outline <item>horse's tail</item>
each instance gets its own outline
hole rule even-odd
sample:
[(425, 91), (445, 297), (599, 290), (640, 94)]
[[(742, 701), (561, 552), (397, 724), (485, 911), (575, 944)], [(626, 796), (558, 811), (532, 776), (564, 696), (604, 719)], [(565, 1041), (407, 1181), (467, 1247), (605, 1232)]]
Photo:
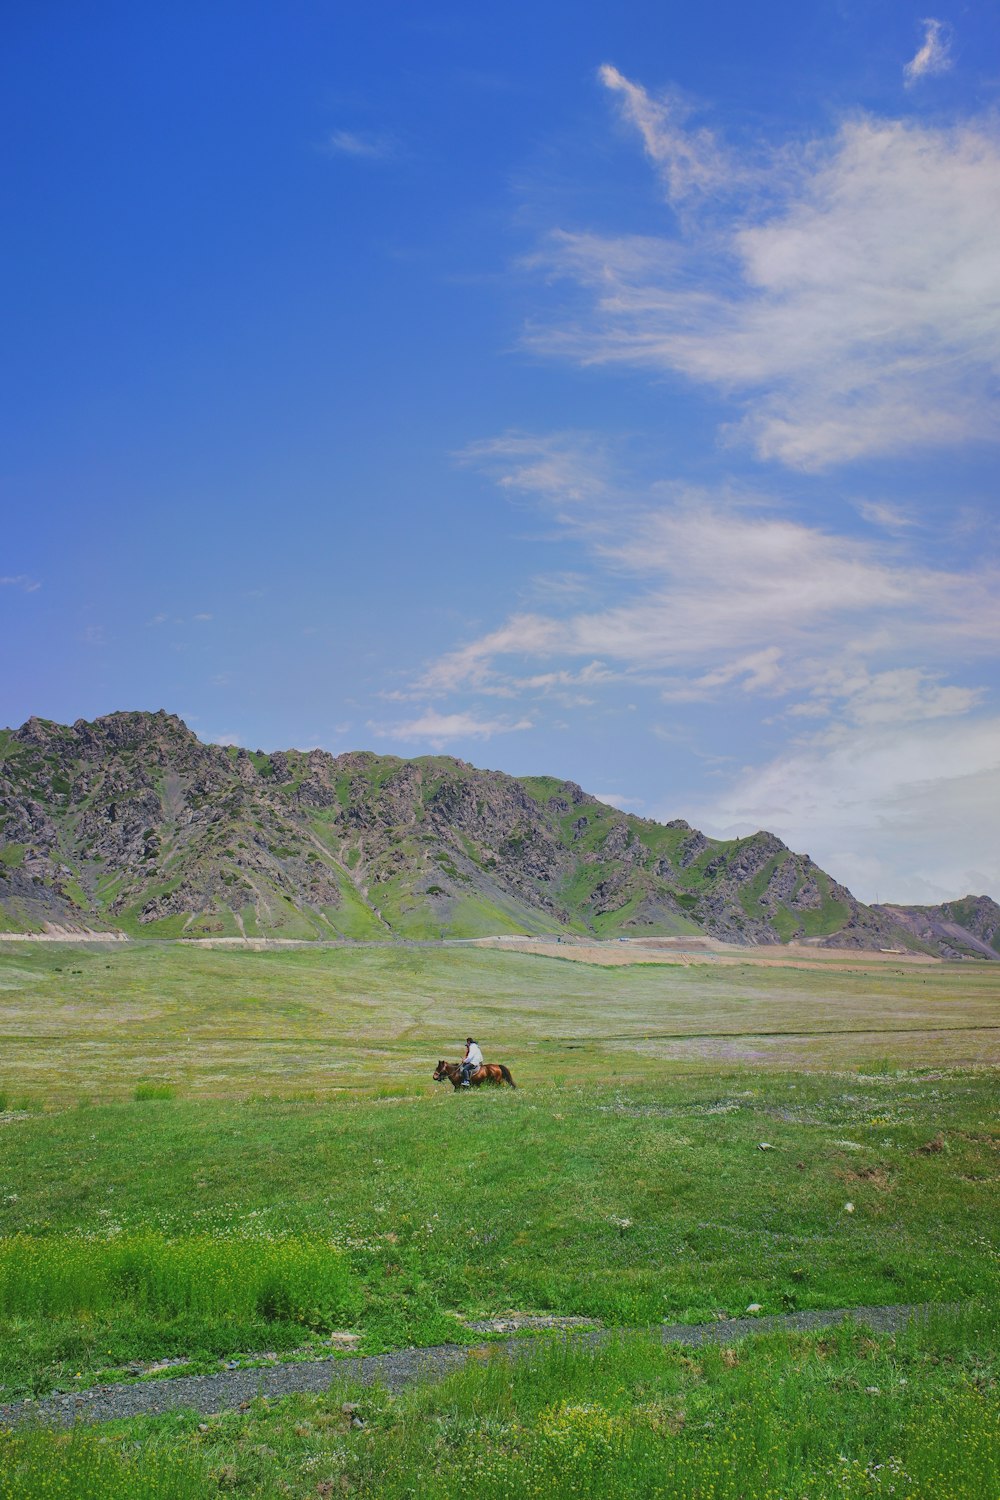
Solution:
[(513, 1088), (517, 1087), (513, 1079), (509, 1069), (506, 1065), (500, 1064), (499, 1066), (504, 1080)]

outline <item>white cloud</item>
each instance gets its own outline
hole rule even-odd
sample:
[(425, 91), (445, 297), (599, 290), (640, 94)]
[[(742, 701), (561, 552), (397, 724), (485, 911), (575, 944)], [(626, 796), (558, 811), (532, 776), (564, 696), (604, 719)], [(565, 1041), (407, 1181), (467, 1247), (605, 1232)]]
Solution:
[(35, 592), (41, 588), (40, 582), (25, 574), (0, 576), (0, 587), (12, 587), (27, 593)]
[(796, 849), (807, 852), (863, 899), (923, 903), (952, 899), (969, 892), (1000, 895), (1000, 719), (985, 717), (976, 720), (873, 723), (825, 733), (792, 746), (763, 767), (749, 769), (721, 796), (685, 811), (710, 832), (724, 836), (762, 827), (777, 833)]
[(859, 500), (856, 505), (859, 515), (870, 524), (891, 532), (905, 531), (918, 523), (899, 505), (884, 501), (875, 501)]
[(593, 594), (592, 580), (582, 572), (571, 570), (559, 570), (553, 572), (534, 575), (521, 592), (522, 599), (538, 604), (549, 604), (574, 601), (578, 603)]
[(645, 801), (641, 798), (625, 796), (617, 793), (607, 792), (597, 792), (593, 794), (598, 801), (624, 811), (631, 808), (638, 808), (643, 806)]
[(782, 649), (776, 645), (727, 662), (693, 679), (683, 679), (667, 682), (660, 696), (667, 702), (706, 701), (717, 696), (719, 689), (737, 686), (744, 694), (759, 691), (782, 690), (786, 688), (786, 672), (782, 660)]
[(242, 738), (237, 734), (230, 732), (224, 732), (216, 734), (208, 735), (204, 736), (205, 742), (211, 744), (222, 746), (233, 746), (238, 747), (243, 744)]
[(602, 445), (591, 434), (568, 432), (540, 435), (509, 431), (501, 437), (469, 444), (455, 456), (460, 463), (477, 467), (490, 474), (502, 490), (522, 493), (567, 505), (606, 500), (609, 492), (608, 461)]
[[(169, 622), (177, 626), (183, 626), (190, 622), (186, 617), (177, 617), (161, 611), (146, 621), (147, 626), (157, 627)], [(193, 615), (190, 620), (196, 623), (204, 623), (213, 621), (215, 617), (211, 612), (201, 612)]]
[(598, 71), (598, 77), (605, 87), (619, 95), (623, 115), (640, 133), (647, 156), (658, 168), (668, 195), (673, 200), (679, 200), (691, 194), (715, 191), (731, 180), (734, 174), (733, 166), (727, 161), (714, 135), (704, 127), (696, 130), (685, 129), (685, 123), (690, 111), (676, 93), (666, 92), (655, 98), (629, 80), (611, 65), (605, 64)]
[(467, 712), (443, 713), (428, 708), (423, 714), (411, 720), (395, 724), (383, 725), (369, 721), (367, 727), (379, 737), (404, 742), (427, 740), (434, 748), (442, 748), (447, 744), (466, 739), (488, 740), (495, 735), (532, 729), (533, 725), (529, 719), (484, 719)]
[(85, 644), (96, 647), (106, 645), (108, 641), (105, 626), (92, 624), (85, 627), (81, 634), (80, 639)]
[[(949, 679), (955, 661), (989, 668), (1000, 633), (1000, 590), (988, 566), (960, 570), (926, 564), (927, 539), (921, 528), (906, 528), (893, 508), (871, 515), (879, 529), (852, 538), (768, 507), (763, 499), (659, 484), (634, 497), (605, 476), (607, 504), (562, 504), (547, 467), (538, 478), (539, 497), (566, 533), (591, 554), (591, 589), (619, 599), (603, 607), (521, 611), (432, 664), (413, 689), (430, 698), (469, 693), (565, 700), (571, 689), (599, 695), (621, 683), (650, 686), (669, 705), (715, 703), (727, 710), (725, 740), (698, 748), (690, 718), (681, 716), (651, 732), (706, 764), (706, 773), (727, 790), (696, 805), (661, 807), (660, 817), (684, 815), (719, 835), (769, 827), (866, 897), (931, 902), (983, 888), (999, 895), (1000, 721), (983, 717), (984, 689)], [(788, 746), (766, 764), (735, 771), (754, 752), (755, 734), (741, 738), (755, 699), (773, 703), (766, 731), (772, 744), (784, 725)], [(514, 456), (521, 489), (534, 469), (524, 443)]]
[(385, 132), (355, 131), (339, 129), (332, 132), (326, 139), (325, 148), (330, 154), (343, 155), (359, 159), (378, 160), (386, 160), (396, 155), (398, 147), (394, 137)]
[(911, 86), (924, 77), (945, 72), (952, 66), (949, 35), (946, 26), (939, 20), (927, 17), (924, 21), (924, 41), (913, 58), (905, 64), (903, 71), (907, 86)]
[[(727, 209), (715, 200), (710, 219), (691, 211), (669, 235), (640, 237), (554, 232), (536, 263), (576, 284), (584, 294), (574, 312), (526, 336), (533, 348), (584, 363), (624, 364), (686, 376), (742, 403), (745, 412), (730, 434), (751, 441), (760, 456), (808, 471), (863, 457), (998, 436), (995, 384), (1000, 367), (1000, 259), (994, 251), (1000, 218), (1000, 134), (993, 117), (951, 127), (858, 116), (846, 121), (831, 139), (773, 153), (769, 164), (755, 168), (752, 191)], [(703, 135), (692, 137), (688, 156), (680, 148), (676, 115), (612, 69), (604, 81), (621, 93), (646, 150), (662, 167), (672, 196), (735, 181), (718, 165), (697, 170), (693, 163), (717, 161)]]
[(915, 722), (967, 714), (981, 703), (984, 690), (945, 684), (917, 667), (900, 667), (872, 674), (862, 663), (854, 662), (847, 667), (837, 666), (817, 681), (812, 690), (812, 701), (795, 705), (788, 711), (794, 715), (807, 716), (829, 712), (834, 703), (839, 704), (843, 716), (855, 724), (868, 725)]
[[(560, 510), (562, 528), (587, 547), (605, 591), (625, 595), (619, 603), (564, 613), (514, 612), (498, 627), (448, 653), (426, 669), (411, 691), (430, 698), (464, 690), (505, 694), (598, 686), (626, 675), (656, 683), (670, 701), (697, 701), (739, 692), (775, 695), (821, 688), (827, 698), (866, 700), (871, 713), (898, 693), (918, 691), (912, 678), (859, 677), (859, 663), (875, 660), (902, 667), (918, 656), (924, 673), (955, 655), (991, 654), (1000, 633), (1000, 606), (996, 573), (937, 569), (901, 555), (896, 540), (848, 537), (768, 511), (762, 501), (735, 503), (725, 494), (659, 485), (656, 505), (647, 496), (627, 504), (619, 495), (606, 512)], [(960, 712), (976, 701), (972, 690), (934, 686), (920, 674), (921, 691)], [(558, 504), (546, 473), (539, 485), (545, 501)], [(524, 669), (537, 661), (542, 671)]]
[(525, 656), (545, 656), (565, 647), (560, 623), (540, 615), (523, 613), (512, 616), (498, 629), (442, 657), (423, 672), (417, 682), (417, 689), (426, 694), (438, 695), (453, 692), (460, 688), (489, 686), (495, 658), (514, 654)]

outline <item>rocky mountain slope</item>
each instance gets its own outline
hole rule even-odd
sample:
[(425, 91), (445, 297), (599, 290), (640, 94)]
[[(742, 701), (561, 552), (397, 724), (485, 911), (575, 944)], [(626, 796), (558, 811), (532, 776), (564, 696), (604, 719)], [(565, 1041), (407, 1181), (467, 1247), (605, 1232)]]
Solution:
[(988, 896), (970, 896), (935, 906), (900, 906), (883, 904), (875, 909), (919, 940), (945, 957), (954, 958), (966, 957), (1000, 959), (1000, 906)]
[(118, 713), (67, 727), (33, 717), (17, 731), (0, 731), (0, 926), (13, 931), (41, 930), (45, 924), (113, 928), (135, 935), (386, 939), (564, 931), (602, 936), (707, 933), (729, 941), (774, 943), (802, 937), (840, 945), (937, 947), (893, 910), (867, 908), (811, 861), (766, 832), (731, 841), (712, 841), (680, 819), (665, 825), (621, 813), (556, 777), (516, 778), (439, 755), (407, 760), (361, 752), (333, 756), (323, 751), (253, 752), (202, 744), (177, 717), (162, 711)]

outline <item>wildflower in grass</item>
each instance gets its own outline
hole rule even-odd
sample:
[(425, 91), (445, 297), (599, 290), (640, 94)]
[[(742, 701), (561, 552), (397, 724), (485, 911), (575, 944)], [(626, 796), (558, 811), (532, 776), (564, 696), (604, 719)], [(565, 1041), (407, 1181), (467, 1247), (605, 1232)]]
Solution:
[(600, 1404), (562, 1401), (543, 1410), (538, 1422), (538, 1432), (542, 1439), (561, 1453), (578, 1461), (586, 1457), (608, 1456), (619, 1443), (627, 1430), (627, 1418), (613, 1414)]

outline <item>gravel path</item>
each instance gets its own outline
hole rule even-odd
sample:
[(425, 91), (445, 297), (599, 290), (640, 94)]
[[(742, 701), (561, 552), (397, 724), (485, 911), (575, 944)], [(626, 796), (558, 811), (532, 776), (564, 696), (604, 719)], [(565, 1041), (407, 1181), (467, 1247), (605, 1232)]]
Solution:
[[(38, 1423), (68, 1427), (79, 1421), (92, 1423), (185, 1409), (208, 1415), (242, 1406), (258, 1397), (277, 1398), (299, 1392), (323, 1392), (337, 1382), (380, 1383), (395, 1392), (420, 1379), (440, 1379), (463, 1364), (473, 1353), (494, 1352), (517, 1358), (528, 1357), (539, 1350), (538, 1340), (510, 1339), (503, 1342), (476, 1346), (444, 1345), (364, 1357), (330, 1358), (209, 1374), (98, 1387), (0, 1406), (0, 1426), (9, 1427)], [(895, 1305), (824, 1311), (806, 1311), (785, 1315), (738, 1318), (697, 1325), (664, 1325), (652, 1331), (662, 1342), (696, 1346), (708, 1343), (729, 1344), (751, 1334), (777, 1330), (807, 1330), (832, 1326), (845, 1320), (859, 1321), (876, 1332), (894, 1332), (933, 1310), (929, 1306)], [(622, 1329), (560, 1330), (558, 1338), (576, 1347), (597, 1348), (613, 1340)]]

